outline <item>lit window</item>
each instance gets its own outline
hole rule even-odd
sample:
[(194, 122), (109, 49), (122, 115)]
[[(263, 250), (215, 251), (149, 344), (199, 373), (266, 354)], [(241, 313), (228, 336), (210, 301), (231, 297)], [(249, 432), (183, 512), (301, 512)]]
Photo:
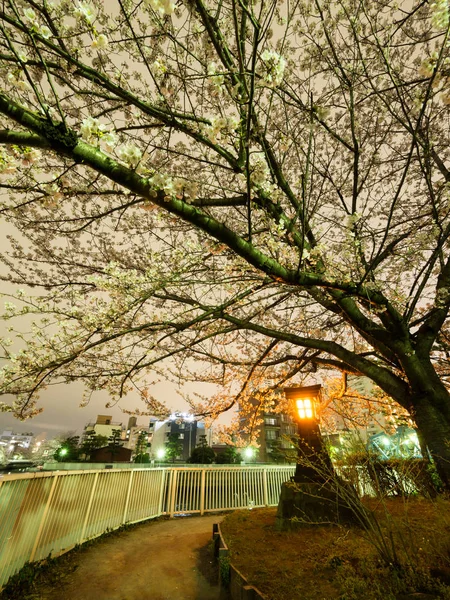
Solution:
[(297, 407), (298, 415), (300, 419), (308, 419), (313, 418), (313, 412), (312, 401), (308, 397), (304, 399), (298, 399), (296, 402)]

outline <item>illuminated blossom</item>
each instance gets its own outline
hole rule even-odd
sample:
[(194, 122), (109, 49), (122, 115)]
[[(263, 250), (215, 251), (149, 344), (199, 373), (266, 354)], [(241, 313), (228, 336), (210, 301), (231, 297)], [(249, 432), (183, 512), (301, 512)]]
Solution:
[(136, 146), (130, 143), (129, 143), (120, 147), (117, 151), (117, 153), (120, 159), (131, 167), (136, 167), (142, 157), (142, 151)]
[(155, 75), (162, 75), (166, 73), (167, 72), (167, 68), (162, 59), (160, 58), (156, 60), (155, 60), (152, 65), (152, 73)]
[(8, 174), (16, 172), (16, 162), (13, 156), (8, 154), (4, 151), (0, 151), (0, 174)]
[(432, 15), (432, 22), (433, 26), (437, 29), (447, 29), (449, 22), (449, 15), (448, 0), (437, 0), (431, 4), (430, 7)]
[(82, 138), (83, 139), (88, 142), (91, 142), (93, 139), (104, 126), (100, 124), (99, 120), (92, 117), (88, 117), (83, 120), (80, 130)]
[(52, 34), (50, 29), (47, 26), (43, 25), (38, 30), (38, 32), (43, 38), (48, 39), (50, 38)]
[(222, 87), (224, 83), (224, 76), (218, 70), (217, 64), (215, 62), (211, 62), (208, 66), (208, 70), (207, 71), (213, 85), (218, 91), (222, 91)]
[(108, 45), (108, 38), (103, 34), (99, 34), (98, 37), (93, 40), (92, 45), (93, 48), (103, 49), (107, 47)]
[(32, 89), (31, 86), (28, 81), (27, 81), (23, 79), (19, 79), (14, 73), (8, 72), (7, 77), (8, 82), (18, 89), (22, 91), (29, 91)]
[(251, 156), (251, 168), (250, 179), (252, 186), (256, 187), (265, 188), (270, 180), (270, 171), (268, 167), (266, 162), (265, 157), (262, 153), (256, 153)]
[(103, 141), (107, 150), (111, 151), (116, 145), (118, 141), (118, 139), (117, 134), (111, 131), (105, 133), (102, 137), (102, 141)]
[(144, 3), (155, 11), (160, 13), (162, 15), (171, 15), (175, 8), (175, 3), (171, 0), (144, 0)]
[(24, 10), (23, 15), (24, 20), (30, 25), (34, 25), (37, 21), (37, 16), (34, 10), (30, 8), (28, 8)]
[(265, 69), (262, 74), (264, 80), (269, 87), (276, 87), (280, 85), (283, 79), (286, 64), (286, 60), (276, 52), (272, 50), (265, 50), (261, 55), (261, 60), (264, 65)]
[(22, 157), (22, 161), (24, 165), (32, 165), (39, 161), (42, 157), (42, 153), (38, 149), (32, 148), (27, 148), (24, 152)]
[(74, 12), (74, 13), (78, 18), (85, 19), (88, 23), (92, 23), (95, 17), (95, 16), (92, 10), (88, 4), (80, 2), (79, 1), (77, 7)]

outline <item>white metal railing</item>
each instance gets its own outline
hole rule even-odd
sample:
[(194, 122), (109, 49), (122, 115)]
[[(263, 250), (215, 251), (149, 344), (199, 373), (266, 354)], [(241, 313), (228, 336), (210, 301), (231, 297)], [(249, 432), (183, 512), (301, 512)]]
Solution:
[(172, 516), (176, 514), (209, 512), (257, 506), (272, 506), (277, 504), (282, 482), (288, 480), (295, 470), (293, 466), (275, 466), (253, 467), (230, 466), (218, 468), (212, 467), (186, 467), (122, 470), (94, 470), (45, 472), (20, 475), (5, 475), (0, 477), (0, 589), (26, 562), (41, 560), (50, 555), (57, 556), (86, 541), (126, 523), (133, 523), (165, 514)]

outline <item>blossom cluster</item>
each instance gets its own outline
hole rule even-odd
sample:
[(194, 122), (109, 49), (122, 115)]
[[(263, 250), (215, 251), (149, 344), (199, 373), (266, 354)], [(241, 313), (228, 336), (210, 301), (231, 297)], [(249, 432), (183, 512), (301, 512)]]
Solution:
[(144, 2), (148, 7), (152, 9), (156, 12), (158, 12), (162, 15), (171, 15), (174, 11), (175, 7), (175, 3), (171, 0), (144, 0)]
[(23, 18), (29, 29), (34, 32), (42, 36), (43, 38), (48, 39), (50, 38), (52, 34), (50, 29), (45, 25), (39, 25), (38, 18), (35, 12), (32, 8), (26, 8), (23, 13)]
[(286, 65), (286, 60), (279, 54), (273, 50), (266, 50), (261, 54), (260, 58), (264, 66), (263, 72), (261, 74), (266, 85), (273, 88), (278, 87), (282, 82)]
[(117, 149), (117, 154), (122, 161), (132, 168), (135, 168), (139, 163), (142, 157), (142, 151), (138, 147), (130, 143), (128, 143), (123, 145)]
[(157, 58), (152, 64), (152, 74), (156, 76), (163, 76), (167, 71), (167, 67), (162, 58)]
[(35, 164), (41, 160), (42, 154), (40, 150), (33, 148), (27, 147), (22, 149), (21, 155), (23, 164), (29, 166)]
[(222, 87), (224, 83), (224, 76), (218, 70), (217, 64), (215, 62), (211, 62), (208, 66), (207, 72), (211, 82), (214, 88), (217, 92), (221, 92), (223, 88)]
[(250, 177), (251, 185), (254, 187), (260, 188), (266, 191), (270, 191), (269, 189), (271, 185), (270, 182), (270, 171), (266, 162), (264, 154), (260, 153), (256, 153), (251, 156), (251, 168)]
[(235, 132), (239, 126), (239, 119), (232, 117), (219, 117), (211, 119), (211, 125), (204, 125), (202, 128), (202, 132), (211, 142), (216, 143), (221, 136), (227, 136)]
[(17, 73), (8, 72), (7, 77), (7, 81), (14, 87), (22, 91), (31, 91), (31, 86), (28, 81), (25, 80), (20, 77), (19, 78)]
[(101, 49), (105, 49), (108, 45), (108, 40), (107, 36), (103, 34), (98, 34), (95, 38), (92, 43), (92, 47), (94, 48)]
[(74, 11), (74, 14), (78, 19), (83, 20), (90, 24), (94, 21), (95, 16), (90, 6), (86, 3), (78, 2), (76, 7)]
[(198, 187), (197, 183), (192, 181), (181, 178), (173, 178), (168, 175), (161, 173), (156, 173), (149, 181), (150, 185), (156, 190), (163, 190), (168, 197), (175, 197), (179, 199), (183, 199), (189, 203), (193, 201), (197, 196), (198, 192)]
[(4, 150), (0, 150), (0, 173), (5, 174), (10, 174), (15, 172), (17, 166), (13, 156), (7, 154)]
[(433, 26), (437, 29), (447, 29), (449, 22), (449, 13), (448, 0), (436, 0), (430, 5), (432, 16), (432, 22)]
[[(144, 273), (131, 269), (124, 269), (117, 263), (113, 261), (104, 267), (104, 274), (91, 276), (87, 278), (90, 283), (95, 285), (98, 290), (123, 293), (127, 296), (139, 295), (149, 290), (152, 282), (156, 278), (156, 273), (150, 270)], [(83, 308), (75, 306), (73, 315), (79, 317), (84, 317), (83, 313), (85, 312)], [(96, 306), (101, 308), (101, 312), (109, 307), (109, 303), (100, 303), (98, 301)]]
[(108, 131), (107, 126), (103, 124), (97, 119), (90, 116), (83, 120), (80, 130), (81, 136), (83, 140), (89, 143), (92, 143), (96, 140), (102, 140), (105, 144), (107, 149), (110, 150), (117, 144), (118, 139), (116, 134), (112, 131)]

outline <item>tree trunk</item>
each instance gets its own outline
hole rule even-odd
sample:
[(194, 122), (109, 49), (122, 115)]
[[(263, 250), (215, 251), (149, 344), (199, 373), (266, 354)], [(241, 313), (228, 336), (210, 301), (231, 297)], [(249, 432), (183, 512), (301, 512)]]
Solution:
[(413, 396), (412, 403), (414, 408), (412, 414), (420, 433), (424, 440), (432, 457), (435, 462), (438, 473), (446, 489), (450, 490), (450, 424), (443, 413), (437, 408), (432, 395), (422, 396), (417, 397)]

